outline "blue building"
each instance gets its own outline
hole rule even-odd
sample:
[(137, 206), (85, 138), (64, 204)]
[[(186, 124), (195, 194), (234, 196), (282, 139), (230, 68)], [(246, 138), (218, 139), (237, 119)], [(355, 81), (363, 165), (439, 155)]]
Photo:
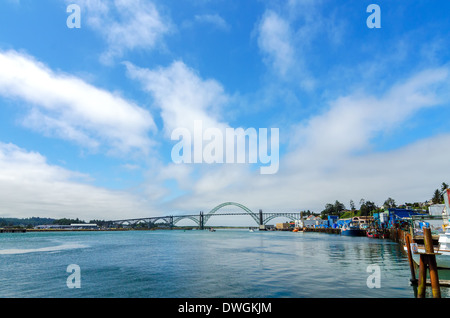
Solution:
[(409, 209), (388, 208), (388, 222), (387, 226), (389, 227), (393, 227), (397, 222), (397, 224), (403, 221), (405, 221), (413, 216), (428, 215), (425, 213), (417, 212), (417, 211)]

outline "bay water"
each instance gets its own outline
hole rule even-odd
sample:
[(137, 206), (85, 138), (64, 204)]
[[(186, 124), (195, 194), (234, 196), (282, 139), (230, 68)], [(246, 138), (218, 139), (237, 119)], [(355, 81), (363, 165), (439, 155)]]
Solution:
[[(414, 290), (410, 283), (410, 272), (407, 256), (400, 244), (384, 239), (373, 239), (365, 237), (347, 237), (333, 234), (271, 231), (250, 231), (243, 229), (218, 229), (214, 232), (193, 230), (54, 232), (0, 233), (0, 298), (112, 298), (325, 298), (381, 298), (414, 298)], [(70, 284), (74, 273), (70, 264), (77, 268), (79, 289)], [(448, 297), (447, 289), (441, 289), (442, 297)]]

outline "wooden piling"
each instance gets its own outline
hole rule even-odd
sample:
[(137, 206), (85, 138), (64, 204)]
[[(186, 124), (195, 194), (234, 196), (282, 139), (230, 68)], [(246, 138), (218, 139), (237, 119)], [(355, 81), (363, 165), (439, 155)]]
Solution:
[(432, 293), (434, 298), (441, 298), (439, 282), (436, 258), (434, 251), (432, 237), (430, 229), (426, 228), (424, 231), (424, 235), (425, 251), (427, 254), (427, 260), (430, 274), (430, 278), (432, 287)]
[(407, 233), (406, 235), (405, 233), (405, 243), (407, 248), (409, 265), (410, 265), (411, 277), (410, 281), (414, 284), (417, 284), (417, 281), (415, 273), (414, 263), (412, 255), (411, 246), (411, 235)]
[(418, 288), (417, 293), (418, 291), (417, 297), (420, 298), (425, 298), (426, 286), (426, 276), (427, 270), (425, 262), (424, 264), (424, 259), (421, 254), (420, 256), (419, 267), (419, 275)]
[(432, 238), (431, 232), (429, 228), (423, 228), (424, 239), (425, 249), (425, 253), (420, 253), (419, 275), (418, 298), (425, 298), (426, 281), (427, 267), (428, 267), (430, 274), (430, 278), (433, 298), (441, 298), (440, 287), (439, 283), (438, 272), (436, 262), (436, 256), (440, 253), (434, 253), (433, 243)]

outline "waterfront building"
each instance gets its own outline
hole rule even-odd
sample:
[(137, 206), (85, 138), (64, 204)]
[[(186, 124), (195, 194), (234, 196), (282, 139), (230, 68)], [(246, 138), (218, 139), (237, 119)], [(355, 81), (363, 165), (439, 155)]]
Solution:
[(372, 224), (374, 220), (374, 217), (372, 216), (355, 216), (357, 217), (353, 217), (352, 220), (353, 222), (358, 224), (360, 228), (364, 228), (368, 226), (371, 222)]
[(71, 229), (99, 229), (98, 225), (96, 224), (72, 224), (70, 225)]
[(279, 230), (289, 230), (291, 226), (290, 227), (290, 223), (277, 223), (276, 225), (276, 229)]
[(310, 227), (315, 227), (320, 226), (326, 221), (321, 219), (320, 217), (317, 217), (313, 215), (309, 215), (305, 220), (301, 219), (299, 220), (295, 220), (294, 225), (295, 223), (295, 227), (299, 228)]
[(57, 225), (51, 224), (49, 225), (39, 225), (34, 227), (34, 229), (38, 229), (55, 230), (83, 230), (88, 229), (95, 230), (99, 229), (99, 228), (97, 224), (79, 224), (61, 225)]
[(442, 214), (446, 214), (445, 204), (434, 204), (429, 206), (429, 215), (434, 216), (442, 216)]

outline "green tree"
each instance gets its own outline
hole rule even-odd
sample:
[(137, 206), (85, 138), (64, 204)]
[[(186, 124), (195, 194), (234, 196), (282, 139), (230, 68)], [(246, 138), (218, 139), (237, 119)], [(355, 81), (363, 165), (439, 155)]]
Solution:
[(338, 215), (343, 211), (345, 210), (345, 205), (337, 200), (336, 200), (334, 204), (334, 208), (336, 215)]
[(377, 209), (377, 207), (374, 202), (369, 201), (365, 201), (361, 206), (360, 208), (361, 214), (361, 216), (369, 216), (371, 212)]
[(356, 210), (355, 207), (354, 201), (352, 200), (350, 200), (350, 208), (352, 212)]
[(325, 209), (321, 212), (322, 217), (326, 217), (328, 215), (335, 215), (339, 216), (341, 212), (345, 210), (345, 205), (337, 200), (336, 200), (334, 204), (328, 203), (325, 205)]
[(67, 225), (74, 224), (87, 223), (84, 221), (78, 219), (80, 218), (75, 219), (71, 219), (63, 218), (62, 219), (58, 219), (53, 221), (53, 224), (60, 225)]
[(334, 205), (329, 203), (328, 202), (325, 206), (324, 210), (320, 213), (325, 217), (328, 215), (333, 215), (334, 209)]
[(359, 203), (360, 205), (361, 206), (365, 204), (365, 199), (363, 198), (361, 198)]
[(444, 181), (441, 185), (441, 189), (442, 203), (444, 203), (444, 196), (446, 192), (446, 191), (449, 187), (450, 186), (446, 183)]
[(383, 205), (389, 208), (395, 208), (396, 206), (395, 200), (389, 197), (384, 203)]
[(440, 189), (436, 189), (434, 192), (432, 199), (432, 203), (435, 204), (439, 204), (443, 203), (444, 199), (441, 191), (438, 190)]

